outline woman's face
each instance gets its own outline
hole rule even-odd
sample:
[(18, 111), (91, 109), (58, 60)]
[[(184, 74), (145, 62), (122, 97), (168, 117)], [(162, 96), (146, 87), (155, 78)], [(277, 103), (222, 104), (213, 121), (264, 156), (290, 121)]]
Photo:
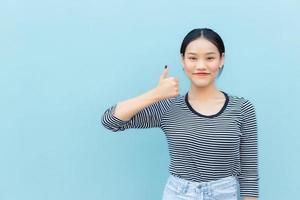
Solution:
[[(214, 82), (217, 76), (221, 66), (224, 64), (224, 52), (221, 58), (217, 47), (212, 43), (208, 40), (204, 38), (199, 38), (189, 43), (186, 49), (184, 57), (181, 54), (181, 61), (186, 74), (194, 85), (197, 87), (206, 87)], [(200, 72), (209, 73), (205, 75), (196, 75)]]

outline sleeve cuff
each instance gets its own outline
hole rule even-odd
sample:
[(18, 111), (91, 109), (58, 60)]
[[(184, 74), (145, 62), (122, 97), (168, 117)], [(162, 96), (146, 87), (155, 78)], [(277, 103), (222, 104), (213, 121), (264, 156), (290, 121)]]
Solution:
[(258, 184), (259, 178), (243, 178), (239, 177), (240, 191), (240, 195), (242, 196), (246, 196), (257, 197), (258, 199), (259, 193), (259, 189)]
[(125, 121), (120, 119), (113, 115), (117, 104), (114, 104), (114, 105), (107, 109), (104, 114), (102, 120), (102, 124), (107, 128), (113, 131), (125, 130), (124, 125), (131, 120)]

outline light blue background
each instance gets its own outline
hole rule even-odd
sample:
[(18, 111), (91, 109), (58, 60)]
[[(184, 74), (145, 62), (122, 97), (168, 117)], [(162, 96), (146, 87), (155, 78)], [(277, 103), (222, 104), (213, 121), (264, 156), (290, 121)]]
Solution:
[(0, 200), (142, 200), (157, 200), (161, 198), (168, 173), (169, 158), (166, 140), (161, 129), (128, 130), (116, 133), (110, 132), (100, 125), (100, 117), (106, 108), (119, 101), (139, 95), (155, 87), (165, 64), (169, 65), (170, 76), (177, 76), (180, 81), (180, 93), (184, 94), (189, 89), (189, 81), (182, 70), (180, 63), (179, 50), (183, 38), (191, 29), (205, 27), (211, 28), (220, 34), (224, 41), (226, 50), (225, 68), (217, 83), (219, 89), (250, 99), (256, 107), (259, 133), (260, 200), (271, 200), (294, 199), (299, 197), (299, 153), (300, 149), (299, 122), (299, 82), (300, 62), (299, 58), (300, 40), (299, 15), (300, 2), (295, 0), (239, 1), (141, 1), (51, 0), (42, 1), (36, 0), (1, 0), (0, 7), (0, 151)]

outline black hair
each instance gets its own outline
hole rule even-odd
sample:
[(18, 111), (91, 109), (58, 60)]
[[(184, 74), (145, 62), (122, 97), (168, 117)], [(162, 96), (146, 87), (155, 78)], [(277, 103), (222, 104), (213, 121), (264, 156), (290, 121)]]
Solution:
[[(214, 31), (214, 30), (207, 28), (197, 28), (199, 29), (194, 29), (192, 30), (185, 36), (181, 45), (180, 52), (182, 56), (184, 56), (186, 48), (190, 42), (202, 37), (208, 40), (212, 43), (217, 47), (221, 57), (223, 52), (225, 55), (225, 47), (222, 39), (219, 34)], [(220, 70), (218, 76), (219, 77), (223, 70), (224, 66), (225, 65), (223, 65)]]

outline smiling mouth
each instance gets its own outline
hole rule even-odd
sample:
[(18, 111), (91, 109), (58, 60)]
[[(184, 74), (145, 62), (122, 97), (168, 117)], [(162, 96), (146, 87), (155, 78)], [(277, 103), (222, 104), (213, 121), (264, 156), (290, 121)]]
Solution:
[(199, 76), (206, 76), (210, 74), (208, 73), (194, 73), (194, 75)]

